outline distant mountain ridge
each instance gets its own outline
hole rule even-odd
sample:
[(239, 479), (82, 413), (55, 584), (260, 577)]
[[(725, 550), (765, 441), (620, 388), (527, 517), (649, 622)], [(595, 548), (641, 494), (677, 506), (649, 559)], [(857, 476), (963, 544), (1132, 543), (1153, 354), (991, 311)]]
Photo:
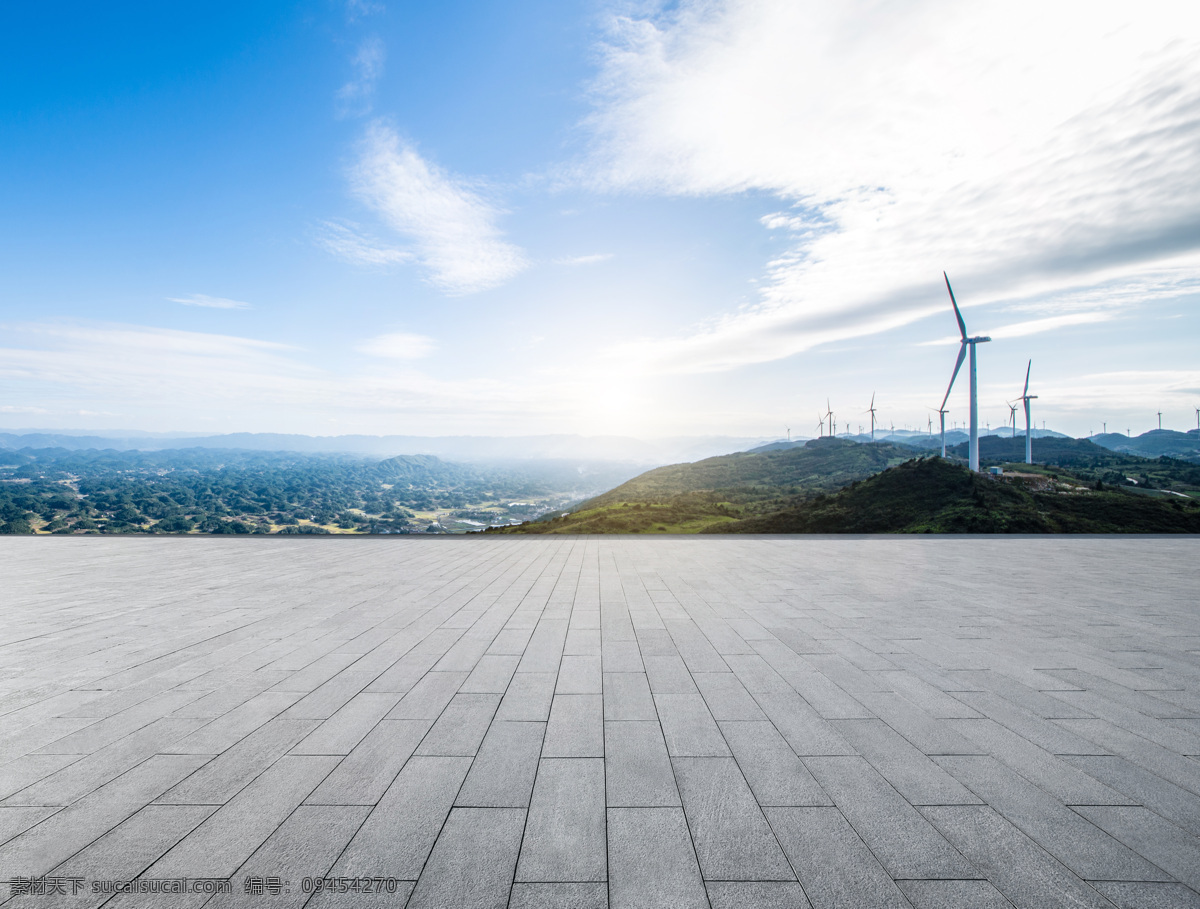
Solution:
[(650, 465), (697, 459), (739, 451), (760, 443), (762, 439), (727, 436), (679, 436), (650, 441), (620, 436), (583, 436), (568, 434), (521, 436), (460, 436), (362, 435), (316, 436), (268, 433), (235, 433), (218, 435), (132, 434), (125, 436), (31, 432), (0, 432), (0, 448), (127, 450), (144, 451), (193, 448), (306, 453), (341, 453), (389, 457), (401, 455), (430, 455), (457, 461), (562, 459), (626, 461)]

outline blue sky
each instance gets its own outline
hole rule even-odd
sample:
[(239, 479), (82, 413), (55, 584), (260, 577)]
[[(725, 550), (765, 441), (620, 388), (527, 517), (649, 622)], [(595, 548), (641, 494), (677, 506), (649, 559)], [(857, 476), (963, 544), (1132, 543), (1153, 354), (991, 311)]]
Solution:
[[(422, 3), (313, 0), (289, 4), (9, 5), (0, 20), (0, 428), (488, 434), (548, 433), (810, 435), (828, 397), (841, 426), (861, 423), (872, 392), (885, 424), (922, 426), (941, 399), (956, 354), (955, 328), (940, 276), (949, 271), (971, 331), (995, 336), (979, 353), (983, 421), (1003, 423), (1032, 357), (1036, 419), (1074, 435), (1114, 428), (1194, 427), (1200, 399), (1200, 125), (1200, 16), (1194, 4), (825, 4), (778, 0), (689, 3)], [(949, 421), (966, 418), (965, 382), (951, 395)]]

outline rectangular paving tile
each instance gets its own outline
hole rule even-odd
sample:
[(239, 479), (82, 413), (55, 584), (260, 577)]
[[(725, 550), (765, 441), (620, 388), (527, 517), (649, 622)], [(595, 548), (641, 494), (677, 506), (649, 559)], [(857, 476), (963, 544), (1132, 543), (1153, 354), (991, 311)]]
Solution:
[(456, 756), (475, 755), (498, 707), (501, 695), (497, 694), (468, 694), (460, 693), (455, 695), (418, 747), (417, 753), (423, 755)]
[(647, 679), (643, 673), (625, 672), (604, 672), (603, 687), (604, 717), (609, 720), (651, 721), (658, 722), (658, 717)]
[(525, 820), (525, 811), (521, 809), (486, 808), (455, 808), (451, 813), (407, 905), (408, 909), (440, 909), (451, 906), (473, 909), (506, 909), (511, 891), (514, 871)]
[(423, 719), (436, 720), (457, 693), (468, 674), (464, 672), (428, 672), (417, 680), (391, 711), (387, 715), (387, 719)]
[(812, 905), (817, 909), (828, 907), (907, 907), (907, 900), (837, 808), (766, 808), (766, 815), (774, 832)]
[(685, 813), (695, 846), (702, 874), (706, 880), (749, 881), (794, 880), (794, 875), (737, 764), (732, 758), (674, 758), (673, 763)]
[(596, 758), (543, 759), (539, 766), (516, 872), (516, 880), (531, 882), (582, 882), (607, 880), (607, 875), (604, 761)]
[(603, 757), (603, 703), (601, 695), (555, 695), (543, 746), (543, 757)]
[(607, 827), (609, 850), (609, 909), (660, 909), (666, 905), (676, 909), (709, 909), (708, 900), (683, 811), (679, 808), (609, 808)]
[(710, 756), (715, 757), (727, 756), (729, 751), (721, 732), (701, 695), (694, 689), (690, 691), (655, 693), (654, 699), (669, 753), (674, 757)]
[(427, 720), (381, 720), (331, 772), (306, 801), (310, 804), (339, 805), (374, 805), (380, 800), (433, 723)]
[(607, 804), (611, 807), (644, 807), (677, 806), (681, 804), (673, 771), (661, 728), (656, 722), (636, 721), (622, 721), (604, 723), (605, 740), (604, 747)]
[[(1200, 842), (1183, 834), (1182, 830), (1144, 807), (1079, 806), (1075, 811), (1158, 867), (1194, 890), (1200, 891)], [(1151, 876), (1142, 880), (1154, 880)]]
[(913, 805), (976, 804), (981, 800), (936, 763), (888, 726), (879, 720), (847, 720), (835, 723), (835, 727), (893, 788)]
[(530, 722), (506, 722), (497, 720), (490, 726), (456, 801), (456, 805), (468, 807), (504, 807), (527, 808), (530, 802), (546, 727), (546, 723)]
[(941, 764), (999, 813), (1084, 879), (1153, 881), (1166, 879), (1163, 872), (1043, 791), (989, 757), (944, 757), (938, 759)]
[(517, 882), (513, 886), (508, 909), (578, 909), (608, 909), (608, 885), (604, 883), (521, 883)]
[(416, 881), (452, 806), (470, 766), (471, 758), (413, 756), (408, 762), (355, 835), (331, 872), (333, 876), (395, 878)]
[(1065, 906), (1107, 909), (1111, 906), (1099, 893), (988, 806), (945, 806), (920, 809), (961, 853), (1014, 905), (1034, 909), (1060, 909)]
[(279, 759), (225, 805), (220, 808), (155, 864), (148, 874), (153, 877), (194, 877), (229, 878), (322, 781), (337, 763), (337, 758), (325, 756), (286, 756)]
[(496, 717), (496, 721), (537, 721), (544, 722), (548, 720), (554, 693), (556, 678), (554, 673), (532, 673), (518, 672), (514, 676), (503, 696)]
[(805, 763), (834, 802), (891, 876), (897, 879), (967, 879), (978, 877), (977, 873), (931, 824), (864, 759), (859, 757), (806, 758)]
[(763, 722), (728, 722), (720, 724), (724, 736), (759, 804), (763, 806), (827, 806), (833, 803), (795, 753), (771, 723)]

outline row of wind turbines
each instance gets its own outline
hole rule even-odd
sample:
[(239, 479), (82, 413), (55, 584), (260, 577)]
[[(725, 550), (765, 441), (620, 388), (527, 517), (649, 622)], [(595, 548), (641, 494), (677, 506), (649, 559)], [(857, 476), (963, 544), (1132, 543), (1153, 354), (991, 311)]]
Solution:
[[(968, 467), (973, 472), (979, 472), (977, 377), (976, 348), (978, 344), (992, 341), (988, 336), (969, 337), (947, 275), (943, 273), (961, 335), (960, 348), (954, 369), (944, 397), (939, 409), (942, 446), (942, 457), (946, 457), (945, 426), (946, 404), (958, 374), (969, 351), (969, 430)], [(1039, 396), (1029, 394), (1031, 363), (1030, 359), (1027, 369), (1023, 394), (1015, 400), (1023, 402), (1026, 422), (1026, 464), (1032, 464), (1032, 427), (1030, 402)], [(1010, 409), (1015, 428), (1016, 403), (1008, 402)]]
[[(972, 471), (979, 472), (977, 377), (976, 345), (992, 341), (988, 336), (969, 336), (947, 275), (942, 272), (961, 334), (960, 348), (954, 369), (944, 397), (938, 409), (941, 439), (941, 456), (946, 457), (945, 422), (946, 404), (965, 359), (969, 356), (969, 466)], [(1032, 423), (1030, 402), (1039, 396), (1029, 394), (1031, 359), (1028, 364), (1023, 392), (1015, 401), (1023, 404), (1026, 423), (1026, 445), (1025, 462), (1032, 465)], [(828, 400), (825, 414), (818, 412), (818, 433), (823, 436), (828, 425), (830, 435), (836, 437), (836, 419)], [(873, 442), (876, 425), (876, 410), (872, 393), (870, 407), (862, 413), (870, 414), (871, 422), (870, 434)], [(1019, 404), (1007, 401), (1015, 433), (1015, 415)], [(1198, 409), (1198, 425), (1200, 425), (1200, 409)], [(790, 441), (790, 427), (787, 432)]]

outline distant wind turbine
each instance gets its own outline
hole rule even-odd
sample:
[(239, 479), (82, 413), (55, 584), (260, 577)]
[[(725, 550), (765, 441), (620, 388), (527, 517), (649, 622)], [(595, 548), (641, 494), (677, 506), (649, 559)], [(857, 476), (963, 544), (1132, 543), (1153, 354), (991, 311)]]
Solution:
[(1196, 407), (1197, 423), (1197, 429), (1200, 430), (1200, 407)]
[(970, 425), (969, 442), (969, 469), (977, 473), (979, 469), (978, 427), (976, 344), (989, 342), (992, 338), (984, 336), (968, 337), (964, 321), (957, 305), (948, 277), (944, 271), (944, 277), (961, 334), (960, 349), (956, 364), (941, 407), (944, 408), (956, 378), (969, 349), (970, 355), (969, 373), (970, 377), (969, 392)]
[(1162, 427), (1161, 420), (1162, 414), (1161, 410), (1160, 412), (1157, 412), (1158, 420), (1158, 428), (1161, 432)]
[(1010, 411), (1010, 420), (1012, 428), (1012, 433), (1011, 437), (1015, 439), (1015, 416), (1018, 408), (1016, 404), (1009, 403)]
[(1027, 372), (1023, 394), (1018, 400), (1023, 401), (1025, 411), (1027, 428), (1026, 437), (1026, 457), (1025, 462), (1032, 465), (1032, 456), (1031, 441), (1032, 437), (1030, 417), (1030, 401), (1037, 398), (1037, 396), (1032, 396), (1028, 394), (1031, 365), (1031, 359), (1027, 366)]
[(787, 433), (787, 440), (790, 444), (790, 427), (788, 427), (786, 431)]
[[(863, 413), (869, 412), (871, 416), (871, 441), (874, 442), (875, 420), (876, 409), (874, 407), (874, 399), (875, 393), (873, 392), (869, 409)], [(1200, 415), (1200, 409), (1198, 409), (1198, 415)]]
[(819, 432), (819, 437), (823, 437), (825, 424), (823, 415), (818, 411), (819, 422), (818, 426)]
[(836, 424), (833, 413), (830, 407), (829, 399), (827, 397), (827, 409), (826, 416), (828, 420), (828, 425), (830, 429), (830, 433), (831, 437), (836, 437)]

